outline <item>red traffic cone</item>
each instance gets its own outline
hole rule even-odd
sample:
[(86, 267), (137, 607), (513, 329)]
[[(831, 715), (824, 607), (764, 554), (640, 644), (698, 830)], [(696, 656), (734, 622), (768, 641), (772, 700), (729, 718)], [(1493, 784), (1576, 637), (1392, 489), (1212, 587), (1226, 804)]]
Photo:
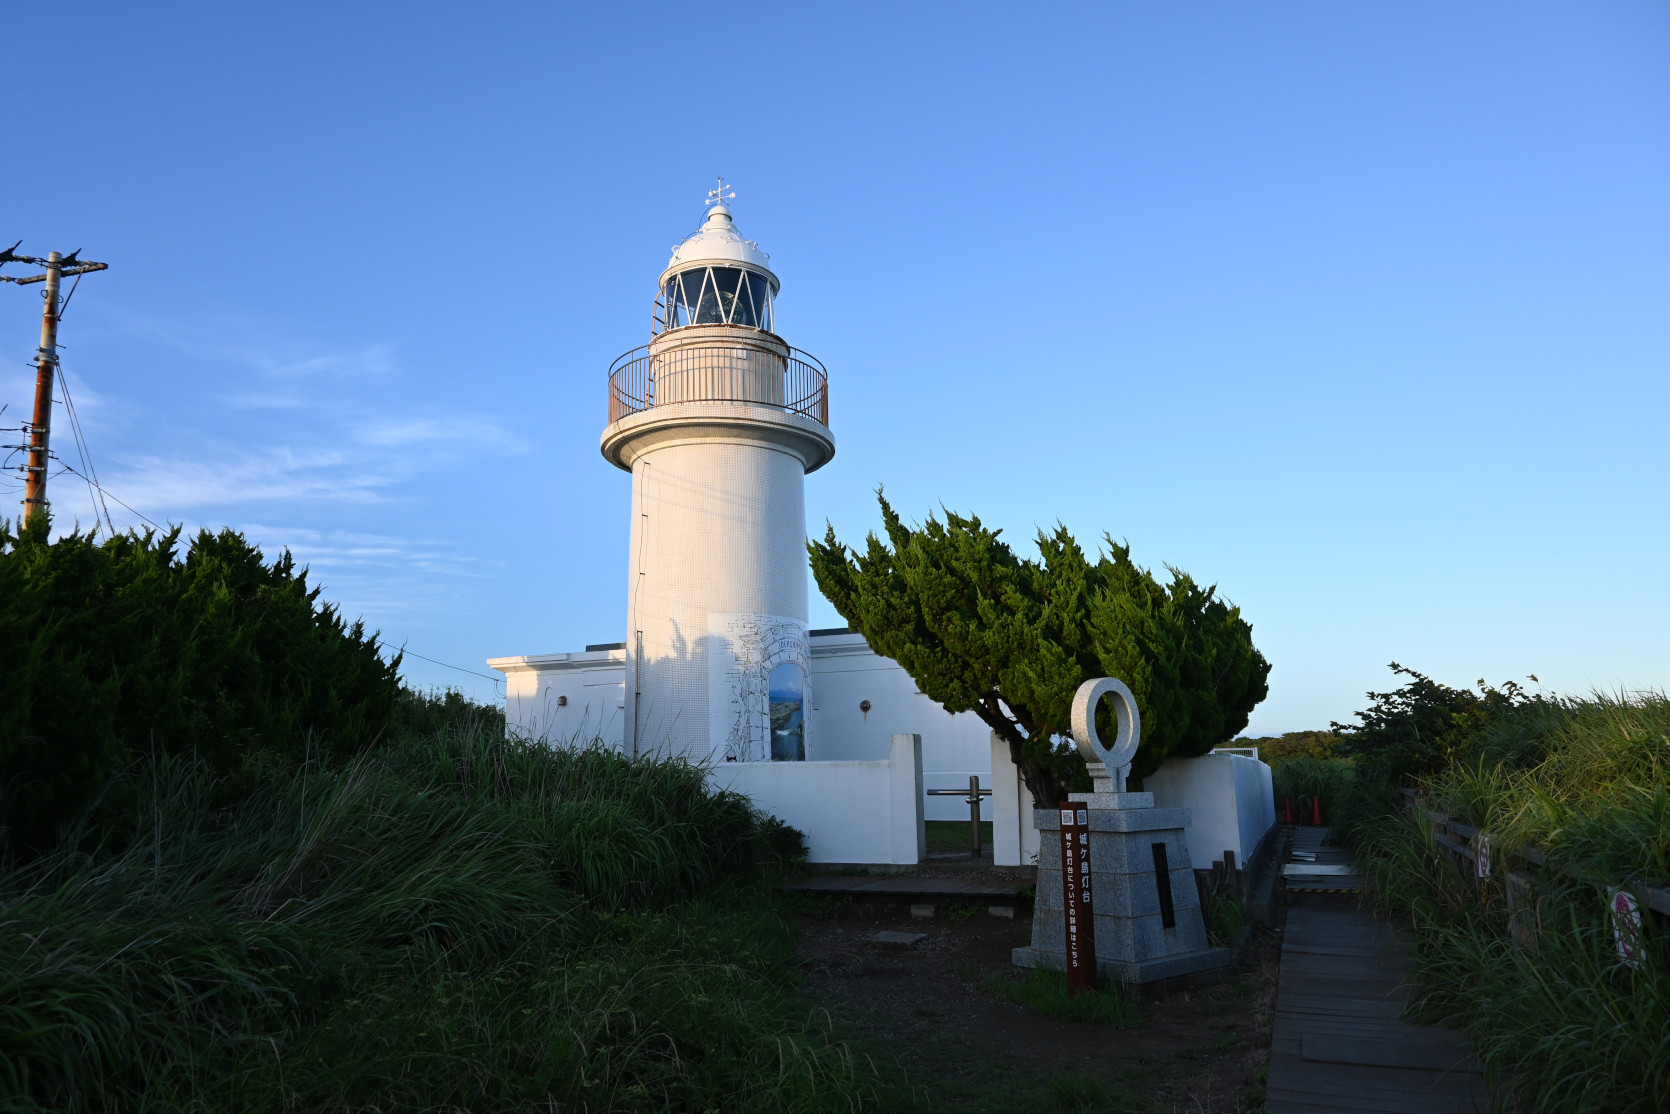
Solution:
[(1320, 798), (1317, 797), (1313, 799), (1313, 824), (1320, 826), (1324, 823), (1320, 802)]
[(1290, 796), (1284, 796), (1284, 823), (1291, 826), (1294, 822), (1294, 812)]

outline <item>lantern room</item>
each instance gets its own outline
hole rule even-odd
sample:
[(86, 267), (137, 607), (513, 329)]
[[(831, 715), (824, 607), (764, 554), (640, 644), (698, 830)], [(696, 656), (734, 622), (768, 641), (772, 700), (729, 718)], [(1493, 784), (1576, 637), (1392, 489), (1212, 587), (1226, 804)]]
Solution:
[(773, 305), (780, 284), (767, 265), (770, 257), (753, 241), (744, 240), (735, 228), (725, 195), (714, 190), (704, 226), (677, 246), (666, 270), (662, 275), (655, 305), (652, 333), (656, 336), (673, 329), (696, 325), (733, 325), (774, 332)]

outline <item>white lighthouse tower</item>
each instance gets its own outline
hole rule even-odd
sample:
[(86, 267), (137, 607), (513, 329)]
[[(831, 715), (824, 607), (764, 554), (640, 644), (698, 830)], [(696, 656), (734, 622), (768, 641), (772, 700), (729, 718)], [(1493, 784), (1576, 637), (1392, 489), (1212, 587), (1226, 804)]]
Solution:
[(805, 713), (809, 649), (804, 476), (833, 458), (825, 372), (819, 361), (791, 347), (775, 332), (774, 304), (780, 285), (765, 252), (735, 229), (724, 184), (710, 192), (704, 226), (678, 246), (660, 279), (650, 343), (619, 358), (609, 372), (609, 420), (600, 447), (605, 459), (632, 474), (623, 740), (627, 754), (662, 753), (715, 762), (795, 761), (810, 757)]

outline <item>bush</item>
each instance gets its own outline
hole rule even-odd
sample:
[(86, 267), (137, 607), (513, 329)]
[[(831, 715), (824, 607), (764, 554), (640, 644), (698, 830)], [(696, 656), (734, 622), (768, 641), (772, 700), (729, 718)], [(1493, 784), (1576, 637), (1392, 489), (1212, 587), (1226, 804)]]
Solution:
[(877, 1085), (817, 1021), (796, 1010), (788, 979), (789, 929), (757, 887), (769, 878), (773, 840), (744, 798), (710, 790), (701, 772), (685, 763), (629, 759), (604, 750), (554, 751), (455, 722), (427, 734), (400, 733), (385, 747), (335, 765), (254, 752), (229, 776), (196, 754), (146, 756), (112, 775), (118, 791), (34, 859), (0, 878), (0, 1108), (26, 1110), (177, 1109), (243, 1111), (345, 1109), (845, 1111), (869, 1107)]
[(177, 552), (180, 531), (119, 535), (99, 544), (78, 532), (50, 542), (43, 523), (14, 535), (0, 525), (0, 642), (11, 652), (10, 668), (0, 672), (0, 804), (14, 854), (50, 844), (54, 832), (139, 754), (192, 754), (215, 770), (232, 770), (251, 749), (277, 752), (296, 762), (310, 754), (340, 760), (377, 740), (388, 724), (396, 693), (399, 656), (386, 662), (360, 622), (348, 625), (286, 553), (270, 564), (239, 533), (198, 533), (182, 559)]

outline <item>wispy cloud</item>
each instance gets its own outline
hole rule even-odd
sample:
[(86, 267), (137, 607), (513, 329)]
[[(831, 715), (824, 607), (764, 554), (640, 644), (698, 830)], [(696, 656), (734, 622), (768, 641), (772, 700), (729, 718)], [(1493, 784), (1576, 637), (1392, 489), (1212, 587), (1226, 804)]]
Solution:
[(190, 509), (234, 507), (252, 503), (303, 499), (364, 503), (387, 499), (387, 489), (397, 481), (395, 476), (352, 462), (343, 454), (315, 450), (300, 454), (288, 448), (247, 450), (225, 447), (172, 460), (153, 456), (130, 460), (109, 475), (109, 486), (132, 506), (167, 508), (167, 513)]
[(235, 364), (285, 380), (329, 374), (339, 377), (382, 376), (395, 369), (395, 344), (384, 340), (338, 350), (298, 340), (279, 326), (253, 318), (213, 318), (186, 323), (111, 307), (110, 311), (117, 322), (130, 333), (205, 361)]
[(525, 452), (529, 447), (519, 438), (493, 423), (478, 419), (459, 417), (442, 419), (430, 417), (388, 417), (357, 425), (353, 431), (358, 442), (370, 446), (398, 447), (453, 442), (466, 442), (488, 445), (501, 451)]
[[(119, 323), (135, 347), (156, 346), (150, 357), (182, 372), (180, 383), (198, 387), (184, 404), (165, 411), (150, 409), (107, 382), (102, 399), (74, 380), (75, 395), (89, 413), (103, 411), (106, 436), (94, 436), (101, 481), (132, 513), (111, 502), (117, 526), (141, 525), (134, 513), (161, 522), (185, 523), (188, 538), (201, 527), (233, 523), (271, 558), (287, 548), (347, 615), (375, 616), (375, 623), (420, 627), (438, 615), (469, 606), (476, 586), (496, 573), (494, 559), (469, 556), (469, 542), (434, 536), (427, 481), (466, 452), (500, 456), (532, 450), (495, 415), (448, 408), (454, 400), (413, 389), (420, 373), (401, 366), (400, 345), (392, 339), (332, 347), (285, 335), (282, 328), (258, 319), (181, 323), (125, 313)], [(67, 528), (73, 515), (89, 523), (93, 504), (87, 493), (64, 486), (57, 492)], [(375, 520), (385, 533), (352, 528)]]

